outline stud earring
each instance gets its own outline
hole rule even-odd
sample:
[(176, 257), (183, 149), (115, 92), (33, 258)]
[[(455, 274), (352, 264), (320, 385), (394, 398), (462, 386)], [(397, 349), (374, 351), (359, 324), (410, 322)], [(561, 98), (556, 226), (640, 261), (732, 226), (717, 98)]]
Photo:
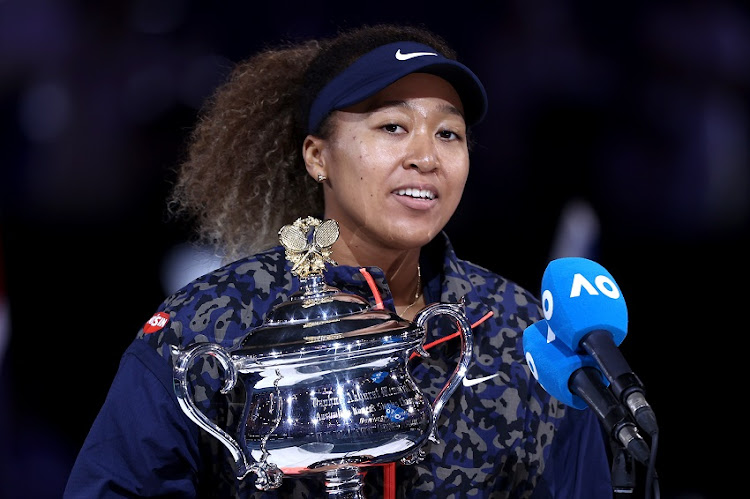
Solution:
[(318, 173), (317, 178), (317, 182), (320, 183), (321, 183), (327, 179), (328, 178), (324, 175), (320, 173)]

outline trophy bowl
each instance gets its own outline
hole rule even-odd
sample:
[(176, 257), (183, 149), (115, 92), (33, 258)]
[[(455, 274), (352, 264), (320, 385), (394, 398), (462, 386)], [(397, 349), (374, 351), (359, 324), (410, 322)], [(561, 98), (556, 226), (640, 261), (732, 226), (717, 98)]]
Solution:
[[(330, 247), (338, 236), (338, 226), (334, 220), (319, 221), (310, 217), (296, 221), (296, 226), (286, 226), (279, 232), (288, 256), (301, 280), (300, 290), (269, 311), (262, 324), (246, 333), (235, 347), (229, 350), (215, 343), (197, 343), (183, 350), (173, 346), (175, 392), (184, 414), (229, 449), (235, 464), (236, 477), (241, 480), (254, 472), (256, 488), (264, 491), (280, 487), (282, 478), (322, 473), (330, 497), (362, 497), (362, 467), (397, 462), (413, 464), (425, 457), (422, 449), (428, 439), (437, 442), (436, 423), (444, 404), (462, 381), (471, 357), (472, 345), (471, 330), (461, 304), (433, 303), (418, 312), (412, 323), (381, 307), (374, 307), (365, 299), (327, 285), (322, 278), (323, 261), (330, 263)], [(408, 360), (415, 353), (429, 358), (424, 348), (427, 321), (441, 314), (454, 318), (462, 337), (461, 355), (454, 372), (431, 404), (408, 371)], [(203, 414), (192, 398), (188, 372), (199, 356), (214, 356), (224, 370), (221, 392), (229, 403), (243, 408), (235, 429), (223, 428)]]

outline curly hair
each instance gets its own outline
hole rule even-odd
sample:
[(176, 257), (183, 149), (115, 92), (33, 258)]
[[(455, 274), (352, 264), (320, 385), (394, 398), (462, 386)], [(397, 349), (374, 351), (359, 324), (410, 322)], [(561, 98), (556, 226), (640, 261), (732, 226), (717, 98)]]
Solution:
[[(298, 218), (309, 215), (322, 216), (324, 210), (322, 189), (306, 171), (302, 154), (302, 143), (307, 133), (306, 126), (310, 105), (320, 91), (330, 80), (362, 55), (384, 44), (400, 41), (414, 41), (424, 43), (452, 59), (457, 57), (444, 40), (424, 27), (381, 24), (352, 29), (325, 40), (310, 40), (295, 44), (284, 44), (265, 50), (236, 65), (225, 84), (219, 86), (207, 102), (189, 139), (186, 159), (179, 166), (174, 186), (167, 201), (171, 215), (188, 217), (195, 224), (197, 242), (212, 245), (226, 262), (278, 245), (278, 229)], [(325, 139), (331, 132), (330, 119), (325, 118), (315, 134)]]

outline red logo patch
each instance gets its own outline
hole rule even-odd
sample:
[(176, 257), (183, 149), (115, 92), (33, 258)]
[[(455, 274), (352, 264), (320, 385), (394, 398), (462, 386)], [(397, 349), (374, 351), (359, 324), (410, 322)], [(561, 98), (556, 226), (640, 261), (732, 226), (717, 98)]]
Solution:
[(166, 325), (170, 318), (169, 314), (162, 312), (157, 312), (144, 324), (143, 328), (144, 334), (150, 334), (156, 332), (160, 330)]

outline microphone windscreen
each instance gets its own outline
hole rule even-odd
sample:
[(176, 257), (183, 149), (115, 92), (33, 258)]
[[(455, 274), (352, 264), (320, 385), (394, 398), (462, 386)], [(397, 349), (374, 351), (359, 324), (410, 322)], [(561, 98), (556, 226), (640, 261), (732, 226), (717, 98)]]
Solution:
[[(573, 373), (583, 367), (593, 367), (599, 370), (595, 361), (590, 355), (578, 355), (557, 339), (545, 320), (541, 320), (525, 328), (523, 335), (523, 345), (527, 364), (533, 374), (547, 393), (569, 406), (578, 409), (584, 409), (587, 405), (583, 399), (572, 392), (569, 386), (569, 381)], [(607, 384), (602, 376), (602, 383)]]
[(581, 257), (566, 257), (553, 260), (548, 264), (542, 278), (542, 302), (545, 318), (559, 339), (574, 351), (583, 352), (580, 342), (587, 333), (596, 330), (605, 330), (610, 333), (615, 344), (619, 346), (627, 334), (628, 313), (624, 298), (612, 275), (598, 263)]

